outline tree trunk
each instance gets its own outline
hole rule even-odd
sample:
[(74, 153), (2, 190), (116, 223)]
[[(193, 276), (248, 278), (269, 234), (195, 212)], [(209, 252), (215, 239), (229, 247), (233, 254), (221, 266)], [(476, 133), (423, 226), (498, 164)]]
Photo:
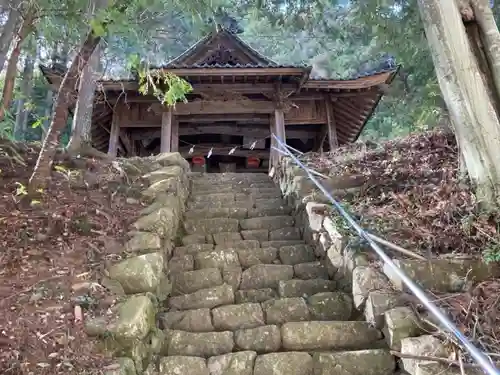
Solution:
[(33, 24), (35, 17), (35, 9), (28, 9), (27, 13), (19, 30), (15, 44), (8, 62), (5, 78), (1, 103), (0, 106), (0, 122), (5, 118), (6, 111), (8, 111), (12, 101), (17, 71), (17, 66), (21, 50), (22, 44), (26, 38), (33, 30)]
[(9, 12), (8, 18), (2, 29), (2, 32), (0, 36), (0, 71), (2, 71), (5, 64), (5, 62), (9, 48), (14, 37), (14, 33), (19, 22), (20, 17), (20, 13), (17, 8), (20, 6), (21, 1), (17, 0), (11, 2), (11, 8)]
[(431, 0), (418, 0), (418, 4), (432, 56), (440, 87), (449, 112), (453, 127), (471, 179), (475, 185), (477, 197), (481, 203), (489, 205), (497, 205), (500, 201), (500, 123), (488, 93), (469, 43), (457, 4), (453, 1)]
[(91, 130), (93, 110), (95, 92), (96, 88), (97, 70), (98, 70), (100, 55), (100, 48), (97, 46), (89, 62), (83, 70), (79, 85), (78, 97), (73, 118), (71, 137), (67, 147), (67, 150), (72, 153), (77, 153), (83, 143), (90, 145), (91, 143)]
[(30, 99), (33, 86), (33, 75), (35, 59), (31, 50), (28, 50), (25, 58), (20, 91), (21, 96), (17, 102), (17, 106), (16, 121), (14, 131), (14, 136), (16, 140), (24, 141), (26, 136), (28, 117), (30, 110), (24, 107)]
[(80, 75), (82, 70), (88, 62), (97, 45), (99, 44), (101, 37), (90, 31), (77, 54), (73, 59), (60, 85), (56, 100), (51, 122), (45, 138), (36, 164), (32, 175), (29, 182), (30, 192), (36, 191), (40, 187), (44, 187), (50, 177), (51, 166), (60, 140), (60, 136), (67, 123), (69, 106), (71, 102), (77, 80)]
[(500, 34), (491, 9), (489, 5), (489, 0), (471, 0), (472, 9), (474, 13), (474, 17), (480, 29), (481, 38), (484, 44), (484, 48), (493, 78), (493, 82), (497, 96), (500, 95)]
[[(54, 108), (54, 93), (49, 86), (48, 89), (45, 100), (45, 107), (44, 116), (45, 118), (42, 125), (42, 134), (41, 141), (43, 142), (45, 138), (50, 125), (50, 118)], [(69, 49), (67, 41), (65, 41), (62, 48), (62, 56), (60, 53), (60, 43), (56, 43), (53, 48), (51, 59), (52, 64), (58, 63), (58, 62), (66, 66), (68, 57), (67, 52)]]

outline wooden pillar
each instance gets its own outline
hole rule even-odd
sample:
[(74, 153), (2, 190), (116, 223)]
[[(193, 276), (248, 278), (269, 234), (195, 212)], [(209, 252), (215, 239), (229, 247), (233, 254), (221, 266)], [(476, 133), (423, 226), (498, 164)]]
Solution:
[(270, 171), (274, 164), (275, 155), (277, 151), (273, 149), (273, 145), (274, 147), (276, 146), (276, 142), (272, 134), (276, 134), (274, 114), (273, 113), (270, 117), (270, 136), (271, 134), (270, 142), (270, 146), (269, 167), (269, 171)]
[(171, 152), (172, 126), (172, 112), (170, 108), (163, 110), (162, 114), (161, 135), (160, 137), (161, 141), (160, 152), (162, 153), (167, 152)]
[(327, 131), (330, 150), (333, 150), (339, 147), (338, 141), (334, 113), (333, 107), (331, 95), (325, 95), (325, 101), (327, 120)]
[(115, 157), (117, 154), (119, 141), (120, 129), (120, 115), (121, 111), (117, 110), (119, 106), (117, 105), (114, 110), (112, 116), (111, 128), (110, 131), (109, 138), (108, 155)]
[(172, 119), (172, 123), (171, 144), (171, 152), (178, 152), (179, 150), (179, 123), (178, 118), (174, 116)]
[(285, 126), (284, 112), (282, 108), (277, 108), (274, 114), (276, 134), (278, 138), (280, 138), (281, 141), (286, 143)]
[(270, 156), (269, 165), (269, 169), (277, 165), (281, 155), (281, 153), (271, 148), (274, 147), (279, 147), (278, 143), (272, 135), (275, 134), (281, 141), (286, 143), (284, 113), (283, 109), (278, 107), (270, 117), (271, 144)]

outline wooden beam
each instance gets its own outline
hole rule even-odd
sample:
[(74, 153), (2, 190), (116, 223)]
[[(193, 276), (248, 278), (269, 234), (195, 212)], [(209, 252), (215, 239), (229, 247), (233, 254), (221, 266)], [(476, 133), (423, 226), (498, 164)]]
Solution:
[(161, 140), (160, 152), (162, 153), (171, 151), (172, 121), (172, 112), (169, 107), (167, 110), (162, 113), (161, 138), (160, 136)]
[(330, 150), (336, 149), (339, 145), (338, 140), (335, 120), (333, 106), (332, 102), (329, 95), (325, 95), (325, 102), (327, 118), (328, 141), (329, 141)]
[(302, 77), (305, 68), (278, 68), (272, 67), (270, 68), (189, 68), (185, 69), (181, 68), (173, 69), (160, 69), (158, 70), (164, 73), (171, 73), (183, 77), (188, 77), (218, 76), (281, 76), (285, 75)]
[[(173, 109), (173, 113), (176, 115), (189, 115), (212, 114), (266, 114), (274, 112), (275, 107), (274, 103), (270, 101), (261, 101), (243, 100), (239, 101), (235, 100), (236, 101), (196, 101), (185, 103), (177, 103)], [(159, 113), (170, 110), (168, 108), (159, 103), (151, 104), (151, 108), (154, 112)]]
[[(265, 114), (256, 114), (252, 115), (248, 114), (218, 115), (212, 115), (209, 114), (205, 115), (176, 116), (176, 117), (180, 123), (192, 125), (192, 123), (199, 124), (211, 124), (219, 122), (231, 123), (254, 124), (259, 124), (266, 125), (266, 129), (269, 122), (269, 116)], [(161, 116), (158, 116), (158, 120), (155, 124), (154, 120), (144, 121), (143, 120), (130, 122), (123, 124), (122, 127), (160, 127), (161, 125), (159, 120)]]
[[(257, 126), (249, 127), (238, 125), (201, 125), (185, 124), (179, 128), (179, 136), (183, 136), (209, 134), (224, 134), (228, 135), (248, 137), (256, 139), (261, 139), (268, 135), (269, 135), (269, 118), (267, 126)], [(321, 129), (301, 130), (295, 130), (294, 127), (285, 130), (287, 138), (300, 139), (305, 139), (314, 138)], [(160, 126), (158, 124), (157, 129), (143, 129), (132, 132), (132, 138), (137, 140), (150, 137), (153, 138), (159, 138), (161, 134)]]
[(171, 145), (171, 152), (178, 152), (179, 146), (179, 122), (177, 117), (172, 118), (172, 126)]
[[(194, 95), (198, 95), (209, 92), (224, 92), (240, 94), (268, 94), (274, 92), (274, 85), (270, 84), (192, 84), (193, 90), (190, 94)], [(344, 90), (336, 89), (325, 89), (334, 97), (376, 97), (383, 93), (376, 86), (362, 89), (348, 89)], [(297, 94), (292, 94), (289, 98), (293, 101), (300, 101), (323, 100), (324, 96), (322, 92), (318, 92), (317, 88), (304, 89), (304, 90)], [(142, 95), (138, 93), (129, 92), (125, 99), (126, 103), (158, 103), (158, 99), (152, 95)], [(111, 93), (106, 95), (106, 102), (112, 104), (124, 96), (122, 95), (116, 95)], [(295, 88), (291, 85), (282, 85), (282, 90), (286, 92)]]
[[(115, 157), (117, 155), (119, 143), (120, 123), (121, 115), (122, 111), (119, 110), (115, 110), (112, 115), (112, 118), (110, 134), (108, 150), (108, 155)], [(118, 102), (116, 109), (121, 106)]]

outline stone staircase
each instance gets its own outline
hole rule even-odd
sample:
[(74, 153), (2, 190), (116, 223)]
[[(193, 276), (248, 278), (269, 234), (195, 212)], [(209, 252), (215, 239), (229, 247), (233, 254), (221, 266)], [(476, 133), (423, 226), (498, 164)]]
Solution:
[(191, 174), (191, 192), (184, 219), (184, 233), (169, 262), (169, 277), (172, 284), (172, 293), (166, 302), (167, 310), (158, 315), (159, 326), (167, 335), (159, 370), (162, 375), (383, 375), (394, 374), (396, 362), (384, 344), (382, 333), (365, 322), (353, 320), (353, 304), (351, 296), (339, 290), (328, 267), (302, 239), (300, 228), (295, 226), (291, 208), (283, 201), (279, 189), (266, 174)]

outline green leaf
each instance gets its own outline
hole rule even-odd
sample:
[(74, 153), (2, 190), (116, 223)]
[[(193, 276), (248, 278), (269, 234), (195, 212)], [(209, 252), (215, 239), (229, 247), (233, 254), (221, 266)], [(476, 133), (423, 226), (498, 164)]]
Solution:
[(105, 27), (101, 21), (96, 19), (93, 19), (90, 21), (90, 25), (93, 33), (97, 36), (101, 37), (105, 35), (106, 33)]

